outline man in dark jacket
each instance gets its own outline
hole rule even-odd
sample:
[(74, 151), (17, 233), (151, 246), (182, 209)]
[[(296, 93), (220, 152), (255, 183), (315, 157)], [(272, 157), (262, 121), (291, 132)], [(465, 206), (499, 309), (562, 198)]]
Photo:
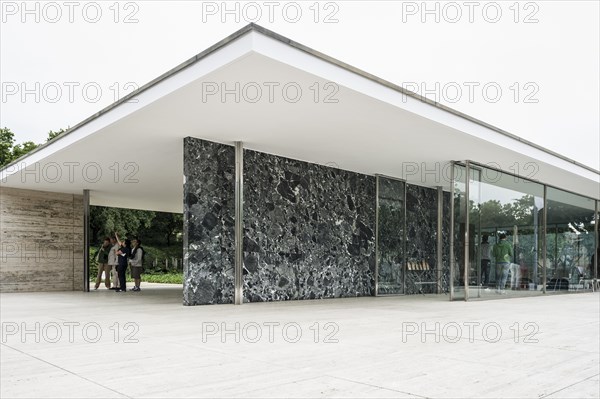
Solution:
[[(120, 242), (120, 246), (118, 252), (117, 250), (118, 260), (117, 271), (120, 283), (119, 287), (115, 292), (126, 292), (126, 270), (128, 265), (128, 261), (131, 255), (131, 244), (130, 240), (125, 239), (124, 242)], [(118, 242), (118, 236), (116, 236)]]

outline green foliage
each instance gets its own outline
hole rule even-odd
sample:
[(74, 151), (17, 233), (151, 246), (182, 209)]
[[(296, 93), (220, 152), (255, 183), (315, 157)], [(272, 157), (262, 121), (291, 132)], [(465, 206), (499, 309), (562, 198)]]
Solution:
[(157, 212), (149, 228), (142, 228), (139, 232), (140, 237), (143, 237), (144, 242), (150, 243), (161, 246), (170, 246), (174, 243), (179, 242), (182, 234), (183, 220), (183, 215), (170, 213)]
[(28, 153), (38, 147), (39, 146), (31, 141), (27, 141), (23, 143), (15, 145), (12, 150), (12, 160), (15, 160), (24, 155)]
[[(143, 246), (147, 253), (146, 260), (146, 265), (149, 266), (156, 258), (160, 262), (164, 262), (164, 259), (169, 259), (169, 262), (171, 262), (171, 258), (177, 258), (181, 259), (183, 255), (183, 249), (181, 245), (165, 246), (153, 246), (144, 244)], [(161, 268), (160, 264), (158, 268)]]
[(92, 233), (92, 242), (97, 242), (104, 237), (113, 235), (116, 231), (120, 238), (131, 238), (139, 235), (140, 229), (149, 229), (155, 216), (155, 212), (150, 211), (92, 206), (90, 208), (90, 229)]
[(5, 128), (0, 129), (0, 167), (7, 165), (27, 153), (38, 147), (38, 145), (30, 141), (15, 145), (14, 134), (10, 129), (5, 127)]
[[(182, 234), (183, 222), (183, 218), (182, 214), (176, 214), (139, 210), (90, 206), (90, 225), (92, 242), (98, 242), (104, 237), (113, 235), (116, 231), (120, 238), (129, 238), (138, 237), (142, 240), (144, 248), (150, 245), (155, 245), (159, 247), (169, 247), (174, 244), (181, 243), (180, 238)], [(175, 257), (181, 257), (180, 253)]]
[(49, 130), (48, 135), (47, 142), (50, 141), (59, 135), (67, 131), (68, 129), (69, 128), (65, 129), (61, 128), (60, 130), (56, 131)]
[(0, 129), (0, 167), (9, 164), (13, 159), (12, 150), (14, 143), (14, 134), (9, 129), (5, 127)]
[(530, 225), (533, 223), (533, 214), (534, 198), (530, 195), (525, 195), (511, 203), (507, 203), (503, 205), (497, 200), (490, 200), (477, 205), (471, 201), (470, 208), (470, 219), (472, 222), (476, 221), (480, 222), (482, 227), (498, 227)]
[[(32, 141), (27, 141), (19, 144), (15, 144), (14, 133), (8, 128), (5, 127), (0, 129), (0, 167), (7, 165), (22, 156), (40, 146)], [(61, 128), (59, 131), (49, 131), (47, 140), (48, 142), (67, 130)]]
[(142, 274), (142, 282), (158, 283), (169, 284), (183, 284), (183, 273), (174, 273), (170, 273), (160, 274), (148, 274), (146, 273)]

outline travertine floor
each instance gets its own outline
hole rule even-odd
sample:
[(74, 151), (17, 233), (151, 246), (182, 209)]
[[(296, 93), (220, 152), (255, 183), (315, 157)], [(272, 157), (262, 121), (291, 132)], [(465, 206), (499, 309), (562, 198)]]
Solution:
[(548, 398), (598, 398), (600, 390), (600, 297), (598, 293), (566, 294), (476, 302), (447, 302), (447, 295), (345, 299), (189, 307), (181, 306), (181, 287), (159, 287), (147, 284), (141, 293), (117, 293), (103, 290), (86, 294), (77, 292), (0, 294), (2, 331), (0, 393), (2, 397), (111, 397), (287, 397), (300, 398), (325, 397)]

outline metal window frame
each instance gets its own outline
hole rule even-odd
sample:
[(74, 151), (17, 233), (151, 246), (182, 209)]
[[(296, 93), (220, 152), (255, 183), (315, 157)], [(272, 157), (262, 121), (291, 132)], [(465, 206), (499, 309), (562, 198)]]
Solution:
[[(595, 203), (595, 213), (594, 217), (595, 233), (595, 250), (594, 263), (593, 267), (594, 267), (593, 275), (595, 280), (599, 279), (600, 277), (598, 274), (598, 266), (600, 261), (598, 255), (600, 252), (600, 239), (598, 235), (600, 231), (600, 227), (598, 225), (600, 222), (600, 202), (598, 199)], [(593, 284), (596, 284), (596, 281), (594, 281)]]
[(451, 160), (451, 168), (450, 191), (450, 265), (449, 288), (449, 300), (453, 301), (455, 296), (454, 287), (455, 259), (454, 241), (455, 227), (455, 198), (454, 200), (455, 192), (455, 169), (457, 165), (457, 162)]
[(545, 184), (543, 187), (543, 206), (542, 219), (543, 217), (542, 226), (542, 254), (543, 258), (542, 291), (543, 294), (546, 294), (547, 280), (547, 187)]
[(89, 234), (90, 212), (90, 189), (84, 189), (83, 192), (83, 258), (84, 265), (83, 278), (83, 292), (90, 292), (90, 285), (89, 276), (90, 271), (89, 258)]
[[(514, 173), (505, 171), (496, 167), (491, 166), (475, 161), (469, 160), (468, 162), (472, 165), (491, 170), (511, 176), (529, 182), (534, 183), (551, 188), (579, 196), (593, 201), (597, 201), (597, 199), (566, 189), (547, 183), (518, 175)], [(456, 161), (457, 165), (464, 166), (464, 162)]]
[[(388, 296), (399, 296), (406, 295), (406, 239), (407, 235), (406, 228), (406, 215), (407, 211), (406, 206), (406, 196), (408, 183), (403, 179), (380, 174), (376, 174), (376, 202), (375, 200), (376, 208), (376, 248), (375, 252), (376, 256), (375, 269), (376, 276), (375, 277), (375, 296), (381, 297)], [(403, 225), (402, 245), (403, 255), (403, 261), (402, 291), (401, 293), (379, 294), (379, 268), (380, 264), (379, 259), (379, 208), (380, 178), (391, 180), (402, 183), (404, 185), (403, 190), (403, 212), (404, 216)]]
[(464, 218), (465, 222), (464, 237), (464, 241), (463, 245), (464, 251), (463, 279), (464, 289), (464, 300), (465, 302), (469, 300), (469, 284), (468, 284), (470, 256), (469, 252), (470, 248), (469, 245), (470, 229), (469, 222), (470, 224), (469, 210), (470, 196), (471, 164), (467, 159), (465, 167), (466, 174), (465, 179), (465, 201), (464, 210), (465, 214)]

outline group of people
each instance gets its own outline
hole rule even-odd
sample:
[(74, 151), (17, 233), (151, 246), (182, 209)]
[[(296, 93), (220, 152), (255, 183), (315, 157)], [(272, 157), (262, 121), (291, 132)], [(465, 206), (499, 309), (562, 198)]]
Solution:
[[(98, 273), (95, 284), (95, 291), (99, 288), (102, 278), (102, 274), (105, 273), (105, 285), (107, 289), (115, 290), (117, 292), (126, 292), (126, 272), (128, 265), (131, 267), (131, 274), (134, 281), (134, 286), (131, 291), (140, 291), (141, 277), (143, 262), (144, 250), (141, 246), (141, 240), (138, 238), (131, 240), (126, 239), (121, 241), (116, 233), (111, 237), (106, 237), (98, 250), (96, 259), (98, 264)], [(111, 275), (113, 285), (111, 288)]]
[[(507, 235), (503, 233), (498, 235), (499, 241), (493, 247), (489, 244), (487, 235), (482, 236), (481, 249), (481, 282), (483, 287), (487, 287), (490, 282), (490, 276), (491, 260), (495, 259), (497, 270), (496, 292), (499, 294), (505, 294), (505, 287), (510, 271), (511, 279), (510, 284), (512, 289), (519, 289), (521, 277), (521, 265), (512, 262), (513, 256), (513, 244), (507, 241)], [(596, 276), (600, 276), (600, 262), (595, 263), (595, 257), (600, 258), (600, 246), (596, 254), (592, 254), (589, 266), (589, 276), (594, 276), (594, 267), (597, 267)], [(583, 268), (578, 268), (580, 275), (584, 274)], [(593, 284), (598, 286), (597, 279), (595, 279)]]
[[(507, 280), (511, 265), (520, 266), (512, 263), (513, 253), (513, 245), (506, 240), (506, 234), (502, 233), (498, 235), (499, 240), (492, 248), (489, 243), (487, 234), (482, 237), (481, 250), (481, 266), (482, 286), (487, 287), (489, 283), (491, 262), (492, 256), (496, 262), (498, 273), (496, 292), (499, 294), (505, 294), (505, 287)], [(511, 287), (517, 287), (519, 283), (518, 281), (519, 275), (518, 270), (513, 269)]]

